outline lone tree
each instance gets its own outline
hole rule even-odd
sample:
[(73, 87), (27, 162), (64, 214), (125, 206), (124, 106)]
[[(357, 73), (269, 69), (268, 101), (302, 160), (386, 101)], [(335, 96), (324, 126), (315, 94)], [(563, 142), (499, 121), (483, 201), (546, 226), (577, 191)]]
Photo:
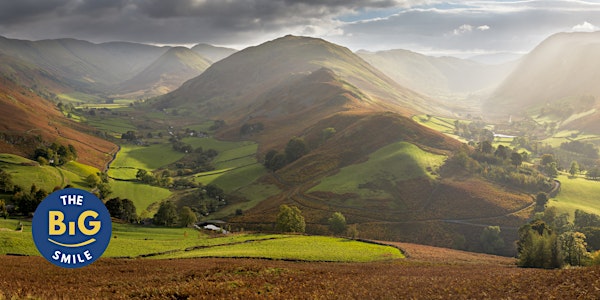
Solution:
[(482, 245), (484, 253), (494, 254), (498, 254), (499, 250), (504, 246), (504, 241), (500, 235), (501, 231), (499, 226), (487, 226), (483, 231), (480, 237), (480, 241)]
[(572, 161), (571, 163), (569, 172), (571, 176), (576, 176), (574, 175), (580, 172), (580, 168), (578, 162), (576, 161)]
[(339, 212), (334, 212), (330, 218), (328, 220), (329, 225), (329, 229), (335, 234), (337, 235), (341, 234), (345, 232), (347, 228), (347, 225), (345, 217)]
[(276, 224), (276, 230), (283, 232), (293, 232), (304, 233), (306, 224), (304, 219), (299, 208), (294, 206), (281, 205), (279, 209), (279, 213), (277, 217)]
[(175, 205), (170, 200), (165, 202), (161, 203), (159, 208), (157, 212), (154, 216), (154, 222), (159, 225), (169, 226), (173, 226), (177, 224), (178, 218), (177, 210)]
[(308, 147), (305, 142), (303, 138), (295, 137), (290, 140), (286, 146), (285, 150), (285, 154), (287, 162), (290, 163), (298, 159), (308, 153), (309, 151)]
[(543, 210), (545, 207), (549, 199), (547, 194), (543, 192), (541, 192), (537, 194), (536, 199), (536, 206), (538, 209), (539, 210)]
[(179, 216), (179, 221), (181, 226), (183, 227), (187, 227), (197, 222), (197, 216), (195, 212), (189, 207), (188, 206), (184, 206), (181, 210)]

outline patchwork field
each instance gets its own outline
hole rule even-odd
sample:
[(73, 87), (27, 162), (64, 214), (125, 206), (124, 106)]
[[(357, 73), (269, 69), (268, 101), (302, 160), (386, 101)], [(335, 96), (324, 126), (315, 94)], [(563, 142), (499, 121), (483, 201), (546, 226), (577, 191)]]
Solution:
[(559, 212), (565, 212), (570, 214), (571, 218), (574, 217), (574, 211), (578, 209), (585, 211), (589, 213), (600, 214), (600, 202), (598, 198), (600, 194), (600, 182), (589, 180), (579, 177), (572, 177), (565, 175), (559, 175), (557, 179), (561, 182), (561, 189), (556, 198), (550, 199), (548, 205), (556, 207)]

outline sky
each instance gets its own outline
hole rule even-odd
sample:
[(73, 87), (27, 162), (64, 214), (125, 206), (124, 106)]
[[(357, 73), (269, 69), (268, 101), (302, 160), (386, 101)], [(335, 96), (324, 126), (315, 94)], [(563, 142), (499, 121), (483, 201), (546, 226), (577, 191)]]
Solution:
[(600, 1), (542, 1), (498, 0), (465, 1), (393, 0), (138, 0), (1, 0), (0, 5), (0, 35), (11, 38), (33, 40), (63, 38), (75, 38), (94, 42), (125, 41), (162, 45), (190, 45), (204, 43), (241, 49), (289, 34), (317, 37), (357, 50), (378, 51), (392, 49), (405, 49), (436, 56), (449, 55), (462, 57), (480, 54), (509, 52), (525, 54), (550, 35), (558, 32), (595, 31), (600, 29)]

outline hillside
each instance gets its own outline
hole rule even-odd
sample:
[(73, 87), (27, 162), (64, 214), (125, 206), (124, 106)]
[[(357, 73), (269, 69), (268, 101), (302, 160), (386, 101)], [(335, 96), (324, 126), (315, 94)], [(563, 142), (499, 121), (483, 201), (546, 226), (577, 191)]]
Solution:
[(248, 115), (231, 114), (231, 112), (238, 112), (249, 106), (258, 105), (262, 100), (260, 96), (282, 84), (288, 83), (291, 77), (309, 73), (324, 67), (330, 69), (344, 82), (359, 89), (367, 95), (360, 104), (363, 108), (371, 110), (387, 110), (400, 111), (407, 115), (419, 111), (438, 109), (440, 106), (433, 105), (431, 100), (399, 85), (346, 48), (318, 39), (303, 37), (287, 36), (257, 46), (244, 49), (214, 64), (201, 75), (187, 82), (179, 89), (162, 97), (153, 103), (154, 108), (181, 108), (193, 110), (201, 115), (224, 119), (228, 121), (242, 119)]
[(545, 40), (523, 59), (507, 79), (497, 88), (493, 94), (483, 105), (483, 111), (493, 116), (522, 115), (530, 114), (541, 115), (546, 114), (558, 119), (566, 119), (571, 115), (590, 111), (590, 113), (571, 127), (594, 132), (600, 132), (600, 116), (597, 111), (590, 110), (598, 107), (600, 103), (596, 100), (600, 95), (600, 87), (597, 83), (598, 71), (600, 67), (600, 32), (594, 33), (562, 33), (554, 35)]
[(165, 94), (177, 88), (184, 82), (199, 75), (210, 66), (210, 62), (199, 54), (185, 47), (173, 47), (142, 71), (130, 79), (120, 84), (119, 92), (123, 94), (127, 94), (127, 97), (152, 96), (156, 96)]
[(371, 64), (402, 85), (421, 93), (433, 97), (453, 98), (471, 93), (480, 92), (494, 87), (509, 74), (514, 64), (487, 65), (470, 60), (466, 60), (452, 57), (432, 57), (406, 50), (399, 49), (376, 52), (359, 51), (357, 54)]
[(95, 91), (105, 91), (106, 87), (119, 83), (132, 77), (140, 72), (169, 49), (166, 48), (140, 44), (121, 42), (98, 44), (72, 39), (67, 39), (32, 41), (19, 40), (0, 37), (0, 52), (12, 56), (46, 70), (69, 80), (71, 85), (84, 89), (91, 89)]
[(77, 149), (80, 162), (102, 169), (110, 158), (110, 154), (116, 150), (116, 146), (109, 142), (89, 134), (95, 130), (91, 128), (67, 119), (48, 99), (54, 96), (53, 92), (69, 90), (69, 87), (56, 80), (56, 75), (6, 55), (0, 55), (0, 113), (4, 119), (0, 126), (0, 152), (7, 152), (30, 157), (38, 146), (58, 142), (65, 145), (72, 144)]
[(191, 49), (199, 54), (204, 57), (205, 57), (214, 63), (227, 57), (238, 51), (231, 48), (212, 46), (214, 45), (205, 44), (201, 43), (194, 46)]

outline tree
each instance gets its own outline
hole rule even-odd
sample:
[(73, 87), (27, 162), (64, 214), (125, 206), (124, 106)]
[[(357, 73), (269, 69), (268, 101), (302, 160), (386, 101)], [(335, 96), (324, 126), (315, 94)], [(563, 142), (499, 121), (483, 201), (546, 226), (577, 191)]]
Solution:
[(197, 216), (195, 212), (189, 207), (188, 206), (184, 206), (181, 210), (179, 214), (179, 221), (181, 226), (183, 227), (187, 227), (197, 222)]
[(286, 146), (285, 151), (285, 155), (288, 163), (289, 162), (290, 163), (298, 159), (309, 152), (309, 150), (303, 138), (295, 137), (290, 140)]
[(334, 212), (330, 218), (328, 220), (329, 225), (329, 229), (335, 234), (338, 235), (343, 233), (346, 231), (347, 225), (345, 217), (339, 212)]
[(8, 216), (8, 211), (4, 200), (2, 199), (0, 199), (0, 216), (2, 216), (5, 220)]
[(483, 231), (480, 237), (480, 241), (482, 245), (483, 249), (485, 253), (494, 254), (498, 254), (498, 252), (504, 245), (504, 241), (500, 235), (501, 231), (499, 226), (487, 226)]
[(93, 188), (100, 184), (102, 182), (100, 177), (96, 174), (90, 174), (90, 175), (86, 177), (85, 181), (89, 186)]
[(511, 155), (511, 163), (516, 166), (514, 167), (518, 167), (522, 164), (523, 160), (523, 157), (517, 152), (513, 152)]
[(555, 162), (554, 156), (551, 154), (543, 154), (541, 158), (541, 165), (547, 165), (553, 162)]
[(114, 218), (120, 219), (122, 215), (123, 207), (121, 199), (118, 197), (114, 198), (112, 198), (106, 201), (105, 204), (106, 207), (109, 212), (110, 216)]
[(14, 184), (12, 180), (12, 176), (7, 172), (3, 169), (0, 169), (0, 190), (7, 192), (12, 191), (14, 187)]
[(138, 216), (136, 210), (135, 204), (131, 200), (127, 199), (122, 199), (122, 212), (121, 219), (128, 222), (133, 223), (138, 221)]
[(536, 195), (536, 205), (539, 209), (543, 209), (546, 205), (548, 201), (548, 196), (546, 193), (542, 192), (541, 192)]
[(557, 163), (556, 162), (552, 162), (547, 165), (546, 166), (546, 173), (549, 177), (554, 178), (556, 178), (558, 175)]
[(519, 228), (519, 239), (517, 243), (518, 253), (518, 266), (525, 267), (544, 268), (548, 269), (553, 268), (558, 268), (562, 266), (562, 259), (560, 256), (560, 251), (557, 246), (557, 236), (543, 220), (535, 220)]
[(569, 231), (562, 234), (558, 237), (558, 243), (560, 247), (561, 252), (564, 258), (564, 262), (572, 266), (580, 266), (584, 264), (584, 262), (590, 255), (587, 250), (586, 236), (580, 232)]
[(154, 216), (154, 223), (159, 225), (170, 226), (177, 224), (178, 218), (177, 210), (175, 205), (170, 201), (166, 201), (161, 203), (157, 212)]
[(509, 148), (502, 145), (499, 145), (496, 150), (494, 154), (496, 156), (504, 160), (508, 158)]
[(579, 173), (580, 169), (579, 165), (577, 161), (572, 161), (571, 163), (569, 172), (571, 176), (575, 176), (575, 174)]
[(329, 127), (322, 130), (322, 141), (326, 141), (327, 140), (334, 135), (335, 135), (336, 131), (336, 129), (332, 127)]
[(480, 145), (480, 151), (487, 154), (491, 154), (493, 150), (493, 147), (490, 141), (484, 140), (486, 141), (481, 142)]
[(294, 206), (281, 205), (279, 209), (279, 213), (277, 217), (276, 224), (276, 229), (282, 232), (296, 232), (301, 233), (305, 232), (305, 221), (303, 217), (299, 208)]

